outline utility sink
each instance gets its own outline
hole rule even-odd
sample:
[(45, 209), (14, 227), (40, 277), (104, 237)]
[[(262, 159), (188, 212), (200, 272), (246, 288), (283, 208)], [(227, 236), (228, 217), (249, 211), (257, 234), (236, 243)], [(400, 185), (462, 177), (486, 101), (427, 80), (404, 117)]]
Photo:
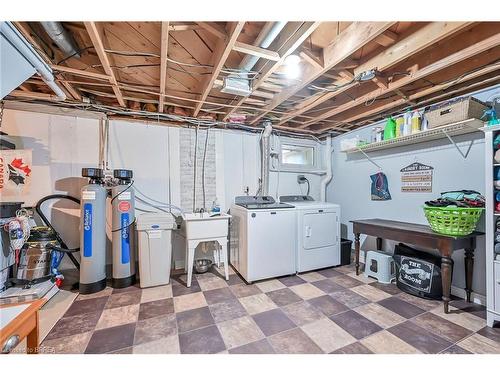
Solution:
[(214, 238), (227, 237), (228, 233), (228, 222), (231, 217), (231, 215), (224, 213), (214, 215), (207, 212), (202, 213), (185, 213), (183, 216), (183, 226), (187, 240), (198, 240), (209, 241)]

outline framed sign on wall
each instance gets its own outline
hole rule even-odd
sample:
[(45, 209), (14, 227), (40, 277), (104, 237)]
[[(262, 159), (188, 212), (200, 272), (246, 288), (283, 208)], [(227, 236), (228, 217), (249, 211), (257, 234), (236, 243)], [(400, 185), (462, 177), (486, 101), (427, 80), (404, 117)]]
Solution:
[(433, 167), (417, 162), (415, 162), (399, 170), (401, 173), (401, 192), (432, 192)]

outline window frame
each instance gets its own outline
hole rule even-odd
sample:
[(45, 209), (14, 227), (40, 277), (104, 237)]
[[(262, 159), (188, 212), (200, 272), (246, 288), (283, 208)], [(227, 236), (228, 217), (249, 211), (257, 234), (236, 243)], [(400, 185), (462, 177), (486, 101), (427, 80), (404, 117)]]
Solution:
[[(279, 170), (282, 171), (301, 172), (316, 171), (322, 168), (321, 159), (320, 146), (318, 143), (311, 140), (287, 139), (280, 139), (279, 146)], [(306, 165), (299, 164), (283, 163), (282, 156), (283, 148), (289, 146), (287, 147), (304, 148), (308, 148), (312, 149), (313, 155), (312, 154), (313, 163)], [(273, 170), (277, 170), (275, 167)]]

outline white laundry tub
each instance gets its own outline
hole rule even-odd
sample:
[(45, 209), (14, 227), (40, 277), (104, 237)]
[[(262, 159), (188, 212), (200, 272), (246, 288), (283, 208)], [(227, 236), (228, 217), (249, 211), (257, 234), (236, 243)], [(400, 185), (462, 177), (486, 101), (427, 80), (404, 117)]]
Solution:
[(231, 215), (225, 213), (215, 216), (211, 216), (211, 213), (187, 213), (183, 215), (185, 236), (186, 236), (186, 240), (197, 240), (210, 241), (211, 238), (227, 237), (228, 233), (228, 222), (231, 217)]

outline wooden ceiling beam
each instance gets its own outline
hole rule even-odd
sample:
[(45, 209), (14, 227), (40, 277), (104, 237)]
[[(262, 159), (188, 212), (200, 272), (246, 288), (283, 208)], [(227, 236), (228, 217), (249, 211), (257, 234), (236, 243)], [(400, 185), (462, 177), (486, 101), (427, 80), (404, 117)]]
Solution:
[(373, 58), (360, 65), (354, 69), (355, 77), (363, 72), (375, 69), (382, 71), (386, 70), (400, 62), (434, 44), (471, 25), (473, 22), (432, 22), (413, 33), (407, 37), (399, 41)]
[(247, 54), (273, 61), (279, 61), (280, 55), (276, 52), (266, 49), (237, 41), (233, 46), (233, 50), (246, 54)]
[(206, 77), (206, 79), (201, 83), (200, 88), (201, 96), (200, 101), (196, 106), (192, 116), (196, 117), (197, 116), (214, 84), (215, 81), (218, 77), (224, 65), (229, 54), (233, 48), (236, 41), (242, 30), (245, 23), (243, 20), (229, 25), (230, 29), (228, 36), (218, 42), (212, 58), (211, 65), (213, 65), (212, 74)]
[(169, 31), (174, 32), (178, 31), (182, 31), (199, 30), (204, 28), (197, 24), (169, 24)]
[(214, 22), (197, 22), (198, 25), (217, 37), (217, 38), (221, 39), (225, 39), (228, 35), (225, 29), (218, 24)]
[(167, 89), (167, 73), (168, 57), (169, 35), (169, 21), (161, 23), (161, 53), (160, 62), (160, 91), (158, 107), (158, 112), (163, 113), (164, 111), (164, 95)]
[[(296, 32), (292, 34), (280, 49), (280, 59), (269, 66), (252, 85), (253, 89), (256, 89), (260, 87), (264, 88), (266, 81), (282, 64), (286, 58), (288, 56), (297, 50), (300, 46), (317, 28), (322, 22), (304, 22)], [(230, 116), (233, 113), (244, 103), (246, 97), (241, 97), (236, 104), (224, 117), (225, 122)], [(277, 87), (277, 92), (282, 91), (283, 87)]]
[(399, 36), (399, 35), (389, 30), (384, 31), (384, 32), (374, 39), (374, 41), (382, 46), (387, 47), (393, 44), (398, 40)]
[(110, 77), (109, 80), (112, 85), (113, 91), (120, 106), (125, 107), (127, 106), (123, 98), (123, 96), (118, 86), (118, 83), (114, 72), (111, 66), (110, 59), (106, 53), (103, 41), (102, 31), (99, 26), (95, 22), (91, 21), (85, 21), (84, 24), (94, 47), (105, 72)]
[(314, 66), (318, 69), (323, 69), (324, 65), (324, 60), (323, 62), (322, 56), (318, 56), (314, 55), (311, 51), (305, 50), (304, 50), (299, 53), (299, 56), (313, 66)]
[(306, 122), (301, 126), (305, 128), (310, 126), (317, 122), (331, 117), (335, 115), (339, 114), (366, 102), (370, 102), (380, 96), (388, 94), (409, 84), (439, 71), (453, 65), (500, 45), (500, 32), (462, 50), (456, 52), (444, 58), (414, 72), (396, 81), (391, 81), (386, 89), (380, 88), (363, 95), (336, 108), (329, 110), (313, 119)]
[(51, 65), (51, 68), (56, 71), (69, 73), (73, 75), (85, 77), (95, 79), (97, 80), (110, 81), (110, 77), (107, 75), (90, 71), (86, 71), (69, 67), (65, 66), (57, 65)]
[[(354, 22), (346, 29), (329, 45), (323, 49), (323, 57), (324, 65), (322, 69), (319, 69), (310, 65), (306, 66), (300, 79), (300, 83), (284, 90), (275, 97), (267, 107), (268, 110), (272, 110), (279, 105), (307, 86), (322, 75), (344, 60), (348, 58), (355, 52), (393, 25), (396, 22)], [(254, 124), (260, 120), (267, 113), (262, 113), (251, 121), (250, 124)]]
[(62, 101), (57, 95), (44, 93), (36, 92), (30, 92), (22, 90), (12, 90), (8, 95), (8, 96), (25, 98), (37, 100), (43, 100), (57, 102), (62, 102)]
[[(353, 115), (342, 121), (350, 122), (357, 121), (368, 116), (380, 113), (399, 106), (411, 101), (433, 94), (446, 89), (450, 87), (449, 83), (442, 83), (423, 90), (421, 90), (416, 93), (386, 104), (362, 113)], [(487, 66), (479, 70), (462, 76), (460, 83), (469, 81), (478, 78), (482, 76), (496, 71), (500, 71), (500, 65), (494, 65), (492, 66)], [(433, 99), (437, 99), (435, 96)]]
[[(470, 22), (436, 22), (425, 26), (421, 29), (401, 40), (389, 48), (360, 65), (354, 69), (353, 75), (356, 76), (365, 71), (376, 69), (379, 71), (383, 71), (408, 58), (437, 42), (463, 29), (471, 24)], [(344, 87), (345, 80), (338, 80), (332, 84), (341, 87), (340, 89), (326, 93), (319, 93), (304, 101), (304, 103), (297, 106), (296, 110), (291, 113), (280, 120), (278, 124), (283, 124), (290, 119), (302, 114), (339, 95), (347, 91), (359, 83), (355, 82)], [(374, 81), (381, 88), (384, 83), (382, 77), (377, 77)]]
[(72, 98), (78, 101), (82, 101), (82, 98), (80, 94), (71, 84), (72, 83), (61, 81), (63, 80), (58, 80), (61, 84), (66, 90), (70, 95)]

